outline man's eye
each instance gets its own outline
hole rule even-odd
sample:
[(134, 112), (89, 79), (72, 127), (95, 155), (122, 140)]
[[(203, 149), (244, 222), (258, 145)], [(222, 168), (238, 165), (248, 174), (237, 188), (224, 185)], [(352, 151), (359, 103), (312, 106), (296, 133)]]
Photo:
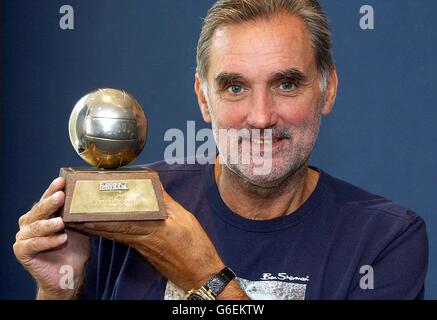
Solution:
[(284, 82), (280, 84), (279, 88), (284, 91), (293, 91), (291, 90), (295, 89), (295, 85), (291, 82)]
[(232, 94), (240, 94), (243, 90), (242, 86), (236, 85), (232, 85), (227, 88), (227, 91)]

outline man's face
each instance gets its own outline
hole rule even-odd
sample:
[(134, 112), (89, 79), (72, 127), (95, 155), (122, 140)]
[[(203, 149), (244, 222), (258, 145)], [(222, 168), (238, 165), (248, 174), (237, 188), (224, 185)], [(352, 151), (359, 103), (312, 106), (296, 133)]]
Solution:
[[(259, 148), (271, 148), (271, 170), (266, 176), (254, 173), (254, 163), (230, 163), (228, 159), (222, 159), (232, 171), (254, 184), (262, 186), (273, 185), (296, 171), (308, 160), (318, 133), (321, 115), (330, 113), (330, 107), (325, 107), (325, 94), (321, 92), (319, 76), (309, 34), (300, 18), (285, 14), (266, 20), (258, 20), (240, 24), (224, 26), (216, 30), (211, 43), (209, 68), (206, 80), (207, 89), (206, 106), (201, 107), (204, 119), (211, 122), (220, 153), (224, 153), (224, 146), (217, 139), (219, 129), (261, 129), (261, 140), (240, 139), (238, 146), (239, 151), (244, 150), (244, 144), (248, 144), (250, 151), (257, 142)], [(266, 129), (271, 129), (272, 140), (266, 138), (264, 142), (262, 132)]]

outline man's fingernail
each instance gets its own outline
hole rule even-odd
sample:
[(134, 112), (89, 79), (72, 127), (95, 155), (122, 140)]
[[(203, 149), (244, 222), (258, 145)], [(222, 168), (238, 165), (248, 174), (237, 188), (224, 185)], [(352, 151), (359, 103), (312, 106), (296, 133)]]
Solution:
[(60, 242), (65, 242), (67, 239), (67, 235), (68, 234), (64, 233), (58, 236), (60, 237), (58, 238)]
[(59, 183), (60, 179), (60, 177), (59, 177), (55, 179), (54, 179), (52, 183), (53, 186), (57, 185)]
[(55, 226), (61, 226), (63, 223), (63, 221), (61, 217), (55, 217), (57, 218), (53, 218), (51, 221), (51, 223)]
[(59, 201), (60, 200), (62, 196), (62, 192), (60, 191), (56, 192), (54, 195), (54, 199), (55, 201)]

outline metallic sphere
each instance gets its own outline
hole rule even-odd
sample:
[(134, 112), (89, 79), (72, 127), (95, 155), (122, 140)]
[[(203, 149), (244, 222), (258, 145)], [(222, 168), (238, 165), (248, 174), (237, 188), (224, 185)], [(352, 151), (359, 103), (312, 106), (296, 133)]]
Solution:
[(71, 143), (78, 154), (88, 163), (95, 167), (107, 169), (114, 169), (126, 165), (135, 159), (140, 153), (145, 145), (147, 134), (147, 118), (143, 110), (137, 101), (129, 94), (124, 91), (115, 89), (97, 89), (81, 98), (76, 104), (70, 117), (69, 124), (69, 132)]

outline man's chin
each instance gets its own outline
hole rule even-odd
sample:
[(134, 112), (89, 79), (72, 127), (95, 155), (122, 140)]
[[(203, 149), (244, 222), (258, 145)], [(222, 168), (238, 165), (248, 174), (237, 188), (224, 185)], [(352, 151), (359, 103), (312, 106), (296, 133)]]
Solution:
[(276, 187), (280, 185), (290, 176), (290, 172), (286, 170), (277, 170), (270, 168), (267, 169), (257, 168), (253, 166), (231, 165), (227, 167), (234, 173), (240, 177), (246, 184), (250, 184), (258, 187), (267, 188), (272, 188)]
[(309, 156), (306, 160), (291, 162), (274, 161), (268, 166), (263, 167), (261, 166), (257, 166), (253, 163), (247, 165), (237, 164), (228, 164), (226, 165), (232, 172), (240, 177), (245, 183), (262, 188), (275, 188), (281, 186), (286, 180), (302, 171), (308, 165)]

